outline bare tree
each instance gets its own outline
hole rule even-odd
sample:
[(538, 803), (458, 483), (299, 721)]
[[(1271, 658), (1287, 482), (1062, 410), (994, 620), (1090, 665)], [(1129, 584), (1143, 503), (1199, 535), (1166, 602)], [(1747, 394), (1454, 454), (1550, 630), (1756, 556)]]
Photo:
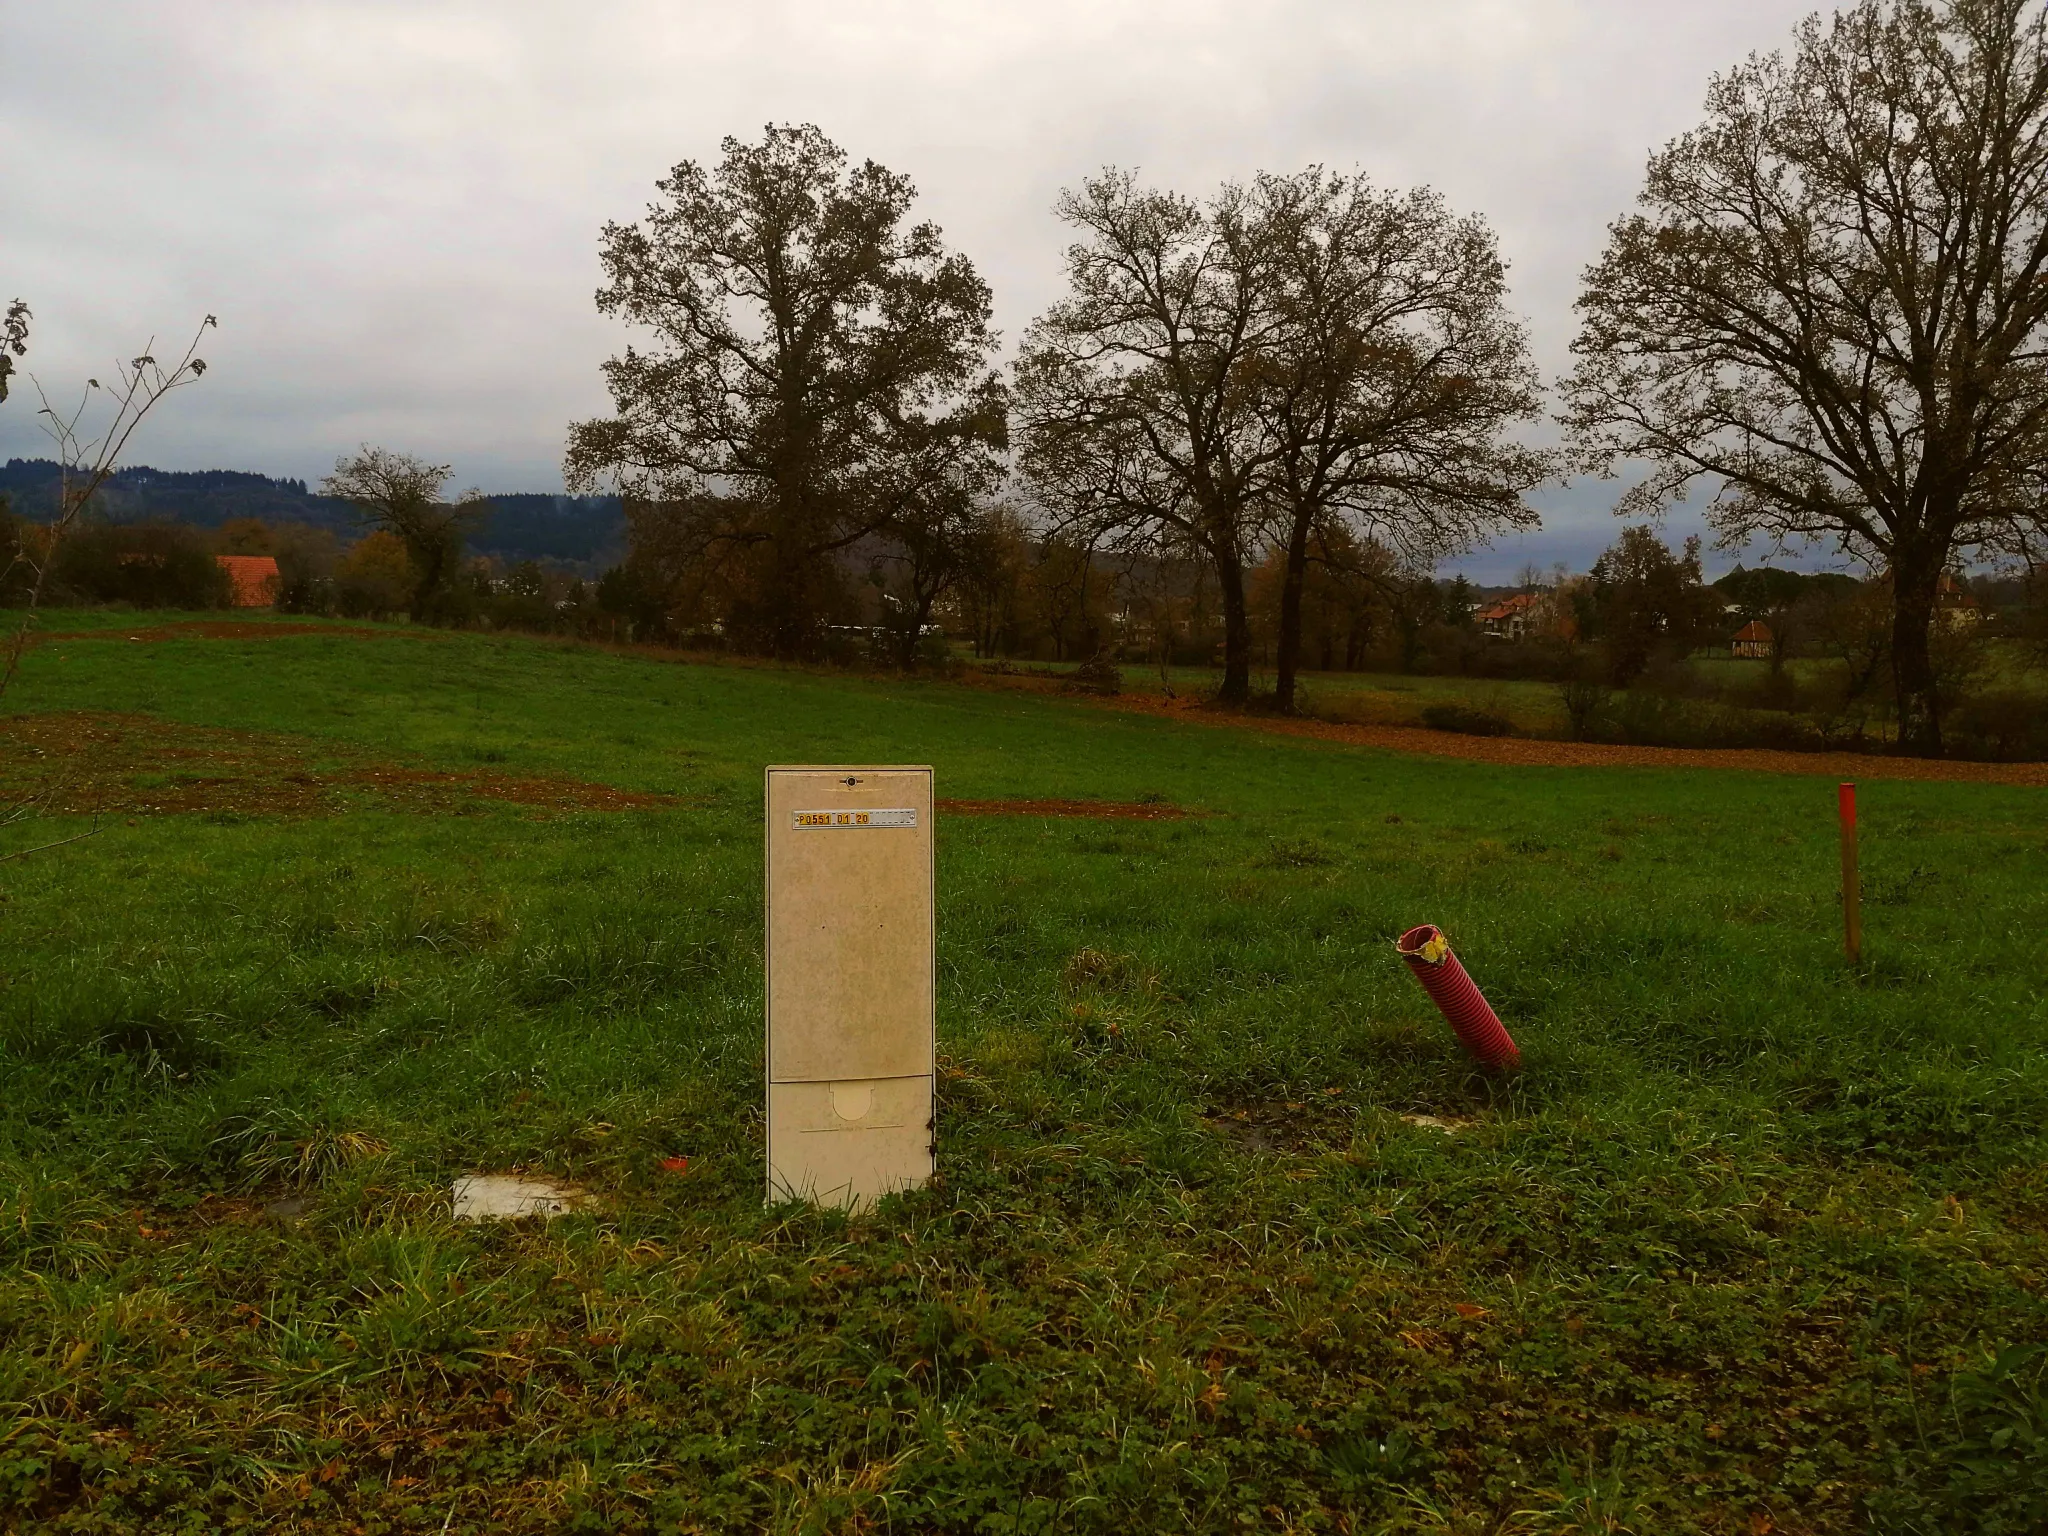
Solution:
[(746, 639), (780, 655), (815, 650), (841, 552), (897, 523), (917, 526), (949, 485), (992, 483), (1006, 428), (1004, 389), (985, 365), (995, 346), (988, 290), (965, 257), (947, 252), (935, 224), (905, 225), (916, 192), (909, 180), (870, 161), (857, 167), (815, 127), (770, 127), (758, 145), (727, 138), (716, 169), (684, 161), (658, 186), (666, 196), (639, 225), (606, 225), (599, 309), (653, 329), (660, 349), (648, 355), (630, 348), (604, 365), (616, 415), (572, 425), (565, 472), (573, 487), (611, 480), (651, 509), (675, 508), (679, 522), (667, 544), (691, 550), (696, 563), (729, 567), (727, 587), (747, 595), (726, 618)]
[(977, 549), (977, 537), (985, 511), (976, 498), (982, 484), (978, 476), (975, 484), (940, 481), (886, 523), (884, 544), (871, 563), (871, 573), (881, 589), (887, 608), (883, 627), (892, 643), (893, 662), (906, 672), (915, 669), (925, 634), (939, 600), (961, 582)]
[(1291, 711), (1301, 655), (1303, 585), (1315, 532), (1341, 523), (1418, 569), (1472, 548), (1500, 530), (1537, 524), (1521, 495), (1551, 472), (1548, 456), (1507, 439), (1508, 427), (1538, 414), (1538, 383), (1522, 328), (1505, 310), (1505, 267), (1490, 229), (1477, 217), (1455, 218), (1434, 191), (1380, 192), (1363, 180), (1312, 169), (1295, 176), (1258, 179), (1259, 219), (1275, 270), (1273, 297), (1277, 318), (1254, 357), (1252, 400), (1270, 438), (1267, 478), (1284, 564), (1279, 610), (1275, 704)]
[(1166, 529), (1200, 550), (1218, 576), (1225, 630), (1222, 700), (1241, 703), (1249, 697), (1251, 644), (1245, 581), (1262, 533), (1259, 482), (1269, 447), (1251, 395), (1250, 363), (1275, 319), (1272, 302), (1273, 262), (1251, 196), (1229, 184), (1205, 204), (1139, 186), (1131, 174), (1112, 169), (1061, 195), (1057, 214), (1082, 235), (1065, 255), (1069, 294), (1030, 326), (1017, 372), (1024, 469), (1042, 503), (1086, 542), (1129, 535), (1149, 546)]
[(488, 502), (474, 490), (451, 504), (440, 496), (451, 474), (451, 466), (431, 464), (410, 455), (364, 444), (356, 454), (339, 457), (334, 472), (322, 481), (322, 494), (349, 502), (364, 526), (390, 532), (404, 545), (414, 578), (408, 607), (415, 622), (432, 618), (439, 600), (459, 569), (466, 534), (488, 515)]
[[(16, 541), (8, 577), (23, 564), (28, 570), (26, 610), (9, 643), (0, 675), (0, 698), (10, 688), (35, 629), (40, 604), (61, 546), (118, 468), (121, 455), (141, 422), (164, 396), (203, 377), (208, 364), (195, 354), (206, 330), (218, 325), (214, 316), (206, 315), (182, 356), (166, 367), (153, 355), (154, 337), (141, 353), (112, 372), (109, 386), (92, 377), (68, 414), (53, 407), (39, 380), (34, 378), (43, 430), (52, 439), (61, 469), (57, 505), (51, 520)], [(17, 357), (24, 349), (28, 313), (18, 300), (10, 308), (2, 336)], [(104, 419), (95, 406), (112, 411)]]
[(1904, 747), (1939, 752), (1942, 708), (1929, 641), (1940, 574), (1960, 556), (2035, 548), (2043, 535), (2048, 456), (2048, 15), (2027, 0), (1862, 0), (1828, 20), (1808, 19), (1792, 56), (1757, 56), (1714, 80), (1702, 125), (1652, 156), (1639, 212), (1615, 223), (1605, 255), (1585, 275), (1567, 418), (1581, 466), (1604, 474), (1631, 460), (1651, 468), (1616, 511), (1656, 515), (1700, 480), (1716, 487), (1709, 515), (1725, 540), (1826, 541), (1890, 573), (1890, 662)]
[(1027, 574), (1034, 615), (1052, 641), (1055, 660), (1086, 659), (1100, 650), (1103, 626), (1100, 610), (1100, 581), (1094, 581), (1096, 552), (1090, 545), (1056, 529), (1041, 538)]
[[(115, 366), (110, 387), (89, 378), (77, 404), (66, 414), (53, 407), (39, 380), (30, 375), (41, 403), (37, 413), (57, 452), (60, 472), (58, 503), (50, 521), (15, 538), (8, 568), (0, 577), (0, 585), (8, 585), (24, 565), (27, 569), (25, 612), (8, 643), (0, 674), (0, 699), (10, 690), (35, 631), (41, 602), (61, 548), (118, 466), (129, 440), (156, 403), (171, 392), (202, 377), (208, 366), (196, 350), (207, 329), (218, 326), (214, 316), (206, 315), (182, 356), (167, 367), (154, 356), (154, 338), (128, 364)], [(16, 299), (0, 320), (0, 400), (4, 402), (15, 359), (25, 355), (30, 311)], [(37, 815), (62, 785), (55, 779), (41, 791), (0, 809), (0, 826), (13, 825)], [(97, 835), (100, 829), (97, 813), (89, 831), (0, 856), (2, 863)], [(103, 419), (93, 406), (111, 406), (111, 416)]]
[(986, 658), (1011, 654), (1023, 628), (1024, 592), (1030, 549), (1029, 531), (1012, 506), (998, 501), (980, 508), (962, 543), (960, 579), (953, 590), (954, 607), (971, 634), (977, 657)]
[(1118, 551), (1122, 561), (1115, 575), (1121, 609), (1128, 619), (1127, 641), (1134, 630), (1145, 634), (1164, 697), (1176, 698), (1170, 673), (1177, 644), (1189, 630), (1205, 562), (1169, 527), (1162, 525), (1155, 541), (1123, 540)]

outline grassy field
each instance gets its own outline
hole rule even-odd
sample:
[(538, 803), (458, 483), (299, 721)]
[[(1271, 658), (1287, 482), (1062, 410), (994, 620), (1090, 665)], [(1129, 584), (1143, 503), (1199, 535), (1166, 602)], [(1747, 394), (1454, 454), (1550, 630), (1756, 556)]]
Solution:
[[(1549, 682), (1388, 673), (1306, 671), (1299, 677), (1299, 707), (1306, 713), (1331, 719), (1372, 724), (1418, 725), (1423, 710), (1435, 705), (1455, 705), (1484, 710), (1509, 720), (1517, 732), (1534, 736), (1565, 736), (1568, 723), (1556, 686)], [(1123, 690), (1139, 694), (1158, 694), (1165, 686), (1186, 697), (1214, 694), (1221, 680), (1220, 668), (1168, 667), (1163, 684), (1159, 667), (1128, 661), (1121, 664)], [(1073, 672), (1076, 663), (1021, 663), (1021, 670), (1059, 676)], [(1253, 693), (1270, 695), (1274, 683), (1269, 670), (1254, 669)], [(978, 669), (987, 665), (963, 657), (965, 666)]]
[[(1864, 787), (1867, 963), (1840, 959), (1831, 783), (1755, 774), (1502, 768), (1189, 726), (1017, 693), (738, 666), (691, 666), (530, 640), (407, 634), (133, 641), (105, 616), (56, 616), (51, 628), (104, 630), (39, 646), (9, 702), (0, 769), (17, 790), (70, 767), (53, 816), (7, 829), (5, 852), (88, 830), (99, 798), (99, 834), (0, 869), (0, 1531), (734, 1531), (2038, 1532), (2048, 1527), (2048, 812), (2038, 790), (1890, 781)], [(940, 821), (940, 1182), (860, 1219), (761, 1205), (760, 769), (766, 761), (931, 761), (943, 798), (1089, 798), (1190, 812), (1158, 821), (955, 814)], [(1524, 1048), (1525, 1070), (1501, 1085), (1474, 1076), (1388, 941), (1415, 921), (1441, 922)], [(455, 1227), (448, 1180), (509, 1167), (553, 1171), (597, 1190), (605, 1208), (544, 1226)]]
[[(1505, 719), (1516, 735), (1569, 739), (1571, 726), (1557, 684), (1547, 681), (1383, 672), (1306, 671), (1299, 678), (1299, 706), (1303, 713), (1333, 721), (1374, 725), (1418, 725), (1429, 707), (1445, 705), (1474, 709)], [(1990, 640), (1979, 658), (1972, 691), (2032, 695), (2041, 710), (2048, 711), (2048, 673), (2037, 650), (2014, 640)], [(1769, 663), (1707, 649), (1690, 656), (1686, 665), (1692, 676), (1711, 690), (1724, 690), (1726, 703), (1740, 706), (1769, 681)], [(1169, 687), (1181, 696), (1212, 696), (1220, 684), (1221, 670), (1213, 667), (1170, 667), (1163, 678), (1158, 666), (1128, 660), (1121, 665), (1123, 690), (1135, 694), (1156, 694)], [(1794, 657), (1785, 664), (1786, 674), (1805, 688), (1825, 690), (1831, 679), (1840, 681), (1841, 663), (1821, 657)], [(987, 663), (961, 651), (958, 660), (970, 670), (1012, 665), (1023, 672), (1062, 676), (1073, 672), (1077, 663)], [(1253, 695), (1271, 695), (1272, 671), (1260, 665), (1252, 670)], [(1761, 723), (1782, 717), (1775, 710), (1758, 710)]]

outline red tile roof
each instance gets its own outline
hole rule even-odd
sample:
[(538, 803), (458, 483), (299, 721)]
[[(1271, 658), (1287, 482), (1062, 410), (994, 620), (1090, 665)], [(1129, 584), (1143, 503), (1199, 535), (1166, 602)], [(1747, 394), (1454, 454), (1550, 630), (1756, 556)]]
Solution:
[(269, 607), (276, 601), (279, 578), (279, 569), (275, 558), (267, 556), (223, 556), (216, 556), (217, 563), (228, 572), (234, 587), (234, 606), (241, 608)]
[(1481, 622), (1491, 622), (1508, 618), (1518, 613), (1535, 607), (1541, 599), (1536, 594), (1522, 593), (1510, 597), (1481, 610), (1475, 617)]

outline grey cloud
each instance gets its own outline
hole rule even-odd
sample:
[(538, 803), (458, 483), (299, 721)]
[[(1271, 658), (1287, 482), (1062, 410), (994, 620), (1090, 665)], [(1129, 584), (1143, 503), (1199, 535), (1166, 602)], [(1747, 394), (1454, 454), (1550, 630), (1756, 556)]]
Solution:
[[(557, 486), (564, 424), (605, 407), (596, 367), (625, 337), (593, 311), (598, 226), (637, 215), (666, 169), (772, 120), (815, 121), (849, 150), (913, 175), (931, 215), (990, 279), (1009, 340), (1056, 292), (1063, 233), (1048, 211), (1059, 188), (1110, 162), (1191, 192), (1265, 168), (1355, 164), (1388, 186), (1433, 182), (1455, 205), (1487, 214), (1514, 264), (1515, 294), (1547, 371), (1565, 363), (1577, 274), (1634, 196), (1647, 151), (1694, 122), (1711, 71), (1787, 41), (1802, 0), (1278, 0), (1227, 4), (1214, 0), (775, 0), (749, 5), (633, 0), (367, 3), (363, 0), (98, 0), (55, 7), (0, 0), (0, 301), (20, 292), (38, 312), (31, 367), (48, 382), (74, 382), (152, 332), (177, 337), (209, 310), (221, 315), (207, 379), (148, 425), (134, 456), (169, 468), (236, 467), (312, 477), (362, 439), (455, 461), (459, 483), (509, 490)], [(1546, 534), (1465, 564), (1480, 576), (1606, 543), (1611, 487), (1550, 491)], [(0, 457), (42, 450), (20, 395), (0, 412)]]

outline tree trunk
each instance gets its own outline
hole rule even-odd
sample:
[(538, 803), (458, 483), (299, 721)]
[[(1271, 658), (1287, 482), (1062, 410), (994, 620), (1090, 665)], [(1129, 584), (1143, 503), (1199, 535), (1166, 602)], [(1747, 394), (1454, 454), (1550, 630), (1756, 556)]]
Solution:
[(938, 594), (937, 588), (927, 592), (918, 587), (913, 577), (913, 590), (916, 605), (908, 632), (903, 641), (900, 658), (900, 670), (907, 672), (915, 671), (918, 663), (923, 631), (930, 619)]
[(432, 600), (443, 582), (444, 551), (438, 543), (429, 544), (419, 540), (417, 546), (407, 551), (417, 563), (418, 579), (409, 609), (409, 616), (413, 622), (425, 622), (429, 618)]
[(1280, 607), (1276, 665), (1275, 705), (1280, 713), (1293, 713), (1295, 708), (1296, 682), (1301, 650), (1302, 601), (1309, 527), (1306, 517), (1297, 515), (1290, 530)]
[(1940, 756), (1942, 751), (1937, 685), (1929, 641), (1943, 560), (1931, 553), (1901, 549), (1894, 551), (1892, 575), (1893, 593), (1892, 662), (1895, 683), (1900, 749), (1919, 756)]
[(1414, 673), (1419, 663), (1421, 647), (1420, 643), (1424, 620), (1407, 605), (1413, 598), (1413, 594), (1405, 591), (1400, 593), (1393, 611), (1393, 619), (1399, 634), (1399, 671), (1405, 675)]
[(1224, 617), (1224, 675), (1218, 699), (1226, 704), (1241, 705), (1249, 700), (1250, 648), (1250, 627), (1244, 587), (1244, 571), (1233, 542), (1221, 546), (1215, 556)]

